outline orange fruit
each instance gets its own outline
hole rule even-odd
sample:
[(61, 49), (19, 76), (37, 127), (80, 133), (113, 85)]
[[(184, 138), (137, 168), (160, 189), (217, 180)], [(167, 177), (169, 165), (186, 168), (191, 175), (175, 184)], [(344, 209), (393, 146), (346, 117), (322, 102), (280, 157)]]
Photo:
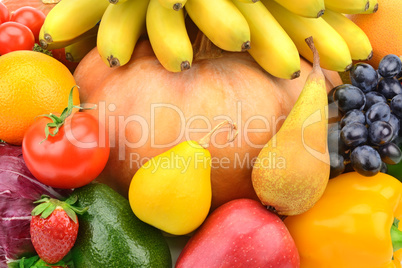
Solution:
[(379, 8), (377, 12), (372, 14), (366, 14), (346, 15), (365, 32), (369, 39), (373, 48), (373, 57), (369, 62), (374, 68), (378, 68), (379, 61), (387, 54), (394, 54), (400, 56), (402, 55), (402, 30), (401, 23), (402, 7), (401, 0), (378, 0), (378, 6)]
[[(34, 121), (38, 115), (53, 113), (61, 113), (68, 104), (68, 97), (71, 90), (76, 83), (74, 78), (69, 70), (61, 63), (52, 57), (39, 52), (29, 51), (16, 51), (0, 56), (0, 139), (8, 143), (16, 145), (21, 145), (25, 131)], [(75, 105), (79, 105), (79, 97), (78, 90), (74, 89), (73, 101)]]

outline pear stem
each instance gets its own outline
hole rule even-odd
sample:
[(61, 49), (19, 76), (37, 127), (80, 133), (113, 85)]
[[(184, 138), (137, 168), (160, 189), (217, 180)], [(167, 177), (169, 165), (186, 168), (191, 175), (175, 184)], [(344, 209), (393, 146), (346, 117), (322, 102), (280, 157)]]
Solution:
[(231, 121), (225, 120), (214, 127), (211, 131), (198, 141), (199, 145), (205, 148), (209, 147), (210, 142), (212, 134), (216, 132), (217, 130), (222, 128), (226, 125), (228, 125), (230, 128), (228, 133), (227, 140), (228, 143), (233, 142), (236, 138), (238, 134), (237, 127), (237, 125)]
[(320, 59), (319, 54), (314, 44), (313, 37), (311, 36), (307, 38), (306, 37), (305, 42), (306, 42), (313, 53), (313, 69), (316, 70), (320, 68)]

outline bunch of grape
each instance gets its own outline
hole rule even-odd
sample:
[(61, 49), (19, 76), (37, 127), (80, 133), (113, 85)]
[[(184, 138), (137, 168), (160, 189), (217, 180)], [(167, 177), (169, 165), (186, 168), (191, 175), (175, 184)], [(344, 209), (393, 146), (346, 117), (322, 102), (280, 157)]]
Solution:
[(336, 177), (342, 173), (354, 170), (365, 176), (372, 176), (378, 173), (387, 171), (387, 164), (393, 165), (399, 163), (402, 158), (402, 153), (399, 147), (402, 143), (401, 133), (402, 105), (402, 61), (397, 55), (389, 54), (382, 59), (377, 70), (367, 63), (356, 63), (349, 72), (351, 84), (343, 84), (332, 89), (328, 96), (329, 105), (335, 105), (340, 119), (334, 126), (330, 127), (328, 134), (328, 144), (330, 155), (331, 172), (330, 177)]

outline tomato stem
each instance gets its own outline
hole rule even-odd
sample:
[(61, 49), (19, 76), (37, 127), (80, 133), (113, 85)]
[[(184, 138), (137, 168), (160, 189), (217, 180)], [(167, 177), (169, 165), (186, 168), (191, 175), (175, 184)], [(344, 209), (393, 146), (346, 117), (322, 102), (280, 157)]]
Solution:
[[(48, 139), (49, 135), (51, 136), (55, 136), (59, 131), (59, 130), (63, 125), (65, 121), (72, 113), (74, 108), (76, 108), (80, 110), (85, 109), (95, 109), (96, 105), (92, 107), (86, 108), (79, 106), (74, 105), (73, 100), (73, 95), (74, 89), (75, 87), (80, 88), (76, 85), (74, 85), (70, 91), (68, 101), (68, 105), (63, 111), (59, 117), (54, 114), (50, 113), (51, 114), (39, 115), (51, 119), (51, 122), (47, 123), (45, 127), (45, 139), (44, 139), (39, 143), (41, 143)], [(49, 130), (54, 129), (52, 132)]]

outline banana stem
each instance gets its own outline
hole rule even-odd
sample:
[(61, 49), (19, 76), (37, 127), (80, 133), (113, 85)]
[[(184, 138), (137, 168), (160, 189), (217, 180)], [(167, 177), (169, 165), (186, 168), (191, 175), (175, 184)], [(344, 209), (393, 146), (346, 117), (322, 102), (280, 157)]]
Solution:
[(210, 142), (212, 134), (213, 134), (218, 130), (222, 128), (226, 125), (228, 125), (230, 128), (228, 133), (227, 140), (228, 143), (233, 142), (236, 138), (238, 134), (237, 127), (237, 125), (230, 121), (226, 120), (220, 123), (216, 126), (211, 131), (198, 141), (199, 145), (205, 148), (209, 147)]
[(176, 3), (173, 5), (173, 9), (176, 11), (178, 11), (183, 8), (183, 5), (180, 3)]

